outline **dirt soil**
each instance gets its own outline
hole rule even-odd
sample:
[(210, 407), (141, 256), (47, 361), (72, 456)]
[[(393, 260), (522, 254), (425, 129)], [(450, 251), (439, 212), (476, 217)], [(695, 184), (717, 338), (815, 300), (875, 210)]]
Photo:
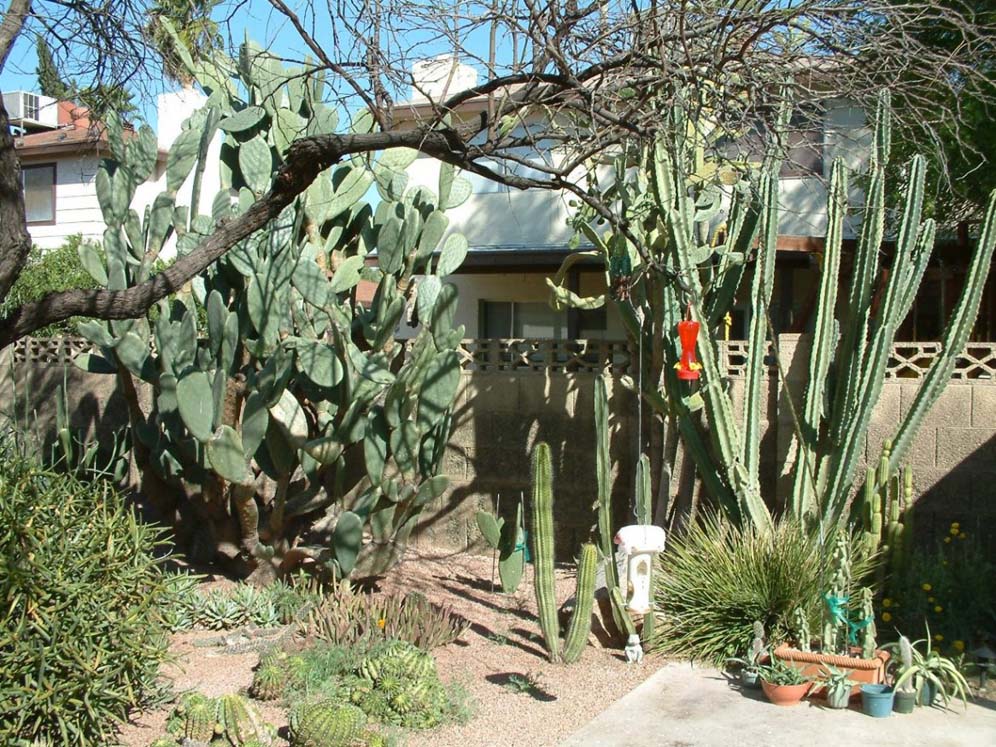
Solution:
[[(471, 626), (458, 641), (433, 651), (443, 681), (460, 683), (470, 693), (473, 717), (466, 725), (449, 726), (422, 733), (410, 732), (403, 742), (410, 747), (493, 747), (527, 744), (537, 747), (555, 745), (654, 673), (665, 662), (649, 658), (639, 665), (628, 665), (619, 648), (604, 648), (594, 633), (579, 663), (568, 666), (548, 663), (540, 636), (531, 574), (527, 573), (514, 596), (491, 591), (492, 561), (490, 557), (410, 551), (407, 561), (375, 584), (384, 593), (420, 591), (436, 604), (448, 605), (471, 622)], [(220, 654), (217, 649), (193, 646), (194, 641), (219, 636), (217, 631), (177, 634), (171, 647), (178, 660), (166, 670), (178, 692), (194, 688), (210, 696), (246, 691), (259, 654)], [(167, 709), (138, 715), (122, 730), (121, 741), (127, 747), (144, 747), (163, 732)], [(574, 594), (574, 569), (566, 567), (557, 572), (558, 601), (564, 603)], [(271, 704), (258, 704), (265, 718), (279, 727), (286, 725), (286, 710)], [(511, 675), (529, 676), (539, 687), (523, 694), (508, 685)]]

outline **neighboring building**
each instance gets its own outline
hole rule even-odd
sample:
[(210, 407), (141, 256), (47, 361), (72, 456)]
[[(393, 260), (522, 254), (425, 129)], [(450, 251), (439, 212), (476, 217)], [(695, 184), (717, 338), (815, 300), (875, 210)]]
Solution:
[[(460, 272), (450, 279), (461, 289), (457, 322), (465, 325), (468, 337), (583, 339), (625, 339), (623, 326), (611, 307), (592, 312), (556, 311), (549, 306), (545, 278), (554, 273), (570, 250), (569, 197), (559, 193), (512, 189), (467, 173), (474, 192), (464, 205), (449, 211), (450, 229), (467, 236), (471, 250)], [(780, 181), (781, 214), (776, 275), (771, 313), (778, 332), (805, 332), (813, 313), (818, 279), (818, 264), (826, 228), (826, 186), (832, 161), (839, 156), (855, 171), (864, 171), (872, 137), (863, 110), (843, 100), (830, 100), (818, 122), (797, 128)], [(968, 253), (967, 239), (939, 244), (912, 313), (900, 333), (900, 340), (937, 340), (958, 294)], [(417, 83), (411, 101), (398, 105), (401, 117), (416, 120), (432, 112), (425, 93), (441, 101), (445, 84), (449, 95), (476, 84), (476, 72), (449, 56), (412, 70)], [(571, 288), (582, 295), (596, 295), (604, 292), (604, 276), (599, 265), (586, 269), (583, 265), (567, 277)], [(411, 182), (436, 188), (439, 165), (433, 158), (419, 157), (408, 170)], [(996, 330), (996, 310), (988, 289), (976, 330), (976, 339), (991, 339)], [(730, 337), (745, 337), (751, 312), (745, 299), (734, 310)], [(470, 101), (460, 113), (466, 118), (486, 110), (486, 100)], [(858, 222), (854, 219), (845, 237), (853, 239)], [(860, 205), (860, 192), (855, 192), (853, 202)]]
[[(101, 240), (105, 227), (97, 199), (95, 179), (100, 160), (109, 154), (106, 132), (100, 123), (91, 120), (88, 110), (71, 103), (21, 91), (3, 93), (3, 100), (13, 128), (15, 149), (21, 164), (28, 229), (34, 244), (44, 249), (57, 247), (76, 234), (90, 240)], [(138, 188), (133, 206), (142, 215), (145, 209), (165, 187), (165, 168), (168, 149), (179, 133), (181, 123), (207, 99), (193, 89), (158, 96), (159, 154), (152, 178)], [(220, 182), (216, 168), (204, 177), (208, 206)], [(126, 138), (132, 131), (126, 128)], [(167, 257), (173, 247), (167, 247)]]

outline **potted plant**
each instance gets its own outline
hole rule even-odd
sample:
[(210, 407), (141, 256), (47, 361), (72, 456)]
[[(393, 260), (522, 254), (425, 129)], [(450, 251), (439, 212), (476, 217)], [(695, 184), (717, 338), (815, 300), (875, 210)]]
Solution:
[[(911, 713), (916, 705), (917, 695), (913, 679), (908, 678), (895, 688), (895, 696), (893, 708), (895, 712), (905, 714)], [(900, 636), (899, 642), (889, 647), (898, 650), (898, 657), (892, 658), (897, 664), (893, 673), (893, 681), (898, 681), (905, 672), (911, 669), (913, 664), (912, 645), (906, 636)]]
[(771, 656), (769, 662), (758, 666), (758, 671), (763, 692), (771, 703), (781, 706), (789, 706), (798, 704), (806, 695), (810, 687), (811, 679), (791, 663)]
[(750, 650), (743, 658), (731, 658), (726, 661), (731, 664), (737, 664), (741, 665), (740, 674), (740, 683), (744, 688), (753, 689), (760, 689), (759, 670), (765, 652), (764, 639), (764, 627), (760, 621), (754, 621), (753, 630), (754, 635)]
[(849, 677), (851, 671), (839, 669), (830, 665), (822, 665), (823, 676), (820, 680), (814, 681), (810, 688), (809, 694), (811, 695), (818, 690), (822, 690), (826, 699), (828, 707), (835, 709), (844, 709), (848, 707), (853, 687), (857, 682)]
[(851, 693), (856, 694), (861, 683), (880, 683), (884, 681), (889, 652), (877, 648), (873, 595), (870, 588), (861, 588), (854, 595), (847, 535), (839, 534), (833, 552), (835, 569), (828, 592), (823, 596), (826, 609), (822, 634), (815, 646), (809, 631), (808, 617), (802, 609), (796, 610), (792, 618), (795, 646), (784, 643), (773, 651), (773, 657), (791, 662), (813, 678), (818, 677), (822, 667), (829, 665), (851, 672), (850, 676), (855, 682)]
[[(960, 698), (967, 708), (968, 683), (955, 662), (933, 650), (928, 626), (927, 637), (909, 645), (910, 662), (898, 675), (895, 681), (895, 689), (908, 689), (906, 684), (911, 683), (921, 705), (930, 705), (939, 694), (946, 707), (953, 696)], [(925, 647), (922, 653), (917, 647), (921, 644)], [(896, 646), (902, 646), (902, 640)]]

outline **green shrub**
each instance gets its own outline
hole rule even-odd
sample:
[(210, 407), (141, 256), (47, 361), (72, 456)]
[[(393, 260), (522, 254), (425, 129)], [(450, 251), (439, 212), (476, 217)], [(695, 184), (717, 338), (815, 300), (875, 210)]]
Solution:
[(921, 549), (914, 548), (906, 565), (888, 581), (888, 593), (879, 606), (878, 627), (883, 637), (897, 637), (897, 630), (914, 637), (923, 635), (929, 631), (933, 648), (956, 656), (985, 639), (987, 632), (996, 629), (996, 569), (974, 532), (965, 530), (958, 522), (953, 522), (942, 538), (937, 538), (931, 546)]
[[(819, 539), (798, 524), (782, 518), (770, 532), (750, 526), (739, 528), (712, 514), (671, 541), (655, 575), (654, 589), (657, 617), (653, 648), (666, 654), (705, 660), (721, 665), (728, 658), (741, 656), (751, 648), (754, 620), (762, 622), (772, 644), (788, 638), (794, 609), (800, 606), (809, 617), (812, 630), (818, 630), (833, 569), (830, 555), (834, 538), (826, 536), (821, 553)], [(851, 535), (852, 574), (855, 579), (867, 576), (871, 563), (860, 542)]]
[[(84, 268), (78, 253), (79, 246), (85, 242), (79, 234), (68, 238), (59, 248), (47, 250), (33, 247), (26, 264), (7, 296), (0, 304), (0, 312), (5, 313), (27, 302), (37, 300), (50, 293), (75, 289), (94, 289), (99, 286)], [(74, 332), (78, 318), (73, 318), (63, 322), (47, 326), (33, 333), (37, 337), (53, 337)]]
[(107, 482), (81, 483), (73, 477), (44, 470), (8, 451), (0, 461), (0, 718), (0, 745), (36, 741), (75, 747), (107, 745), (117, 725), (133, 709), (161, 692), (157, 671), (168, 650), (160, 606), (169, 594), (169, 582), (154, 555), (159, 542), (157, 529), (139, 522)]

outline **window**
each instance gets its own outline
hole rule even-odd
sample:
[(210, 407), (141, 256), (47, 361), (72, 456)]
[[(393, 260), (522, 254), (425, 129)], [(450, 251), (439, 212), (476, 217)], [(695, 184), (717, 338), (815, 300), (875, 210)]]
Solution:
[(480, 333), (482, 338), (524, 338), (563, 339), (566, 331), (566, 319), (564, 314), (553, 310), (544, 302), (481, 301), (479, 319)]
[(53, 225), (56, 221), (56, 164), (44, 164), (46, 165), (28, 166), (22, 167), (22, 180), (24, 192), (26, 219), (28, 224), (43, 225)]
[(24, 93), (22, 100), (23, 108), (22, 115), (23, 119), (38, 121), (40, 116), (40, 101), (38, 96), (34, 94)]

